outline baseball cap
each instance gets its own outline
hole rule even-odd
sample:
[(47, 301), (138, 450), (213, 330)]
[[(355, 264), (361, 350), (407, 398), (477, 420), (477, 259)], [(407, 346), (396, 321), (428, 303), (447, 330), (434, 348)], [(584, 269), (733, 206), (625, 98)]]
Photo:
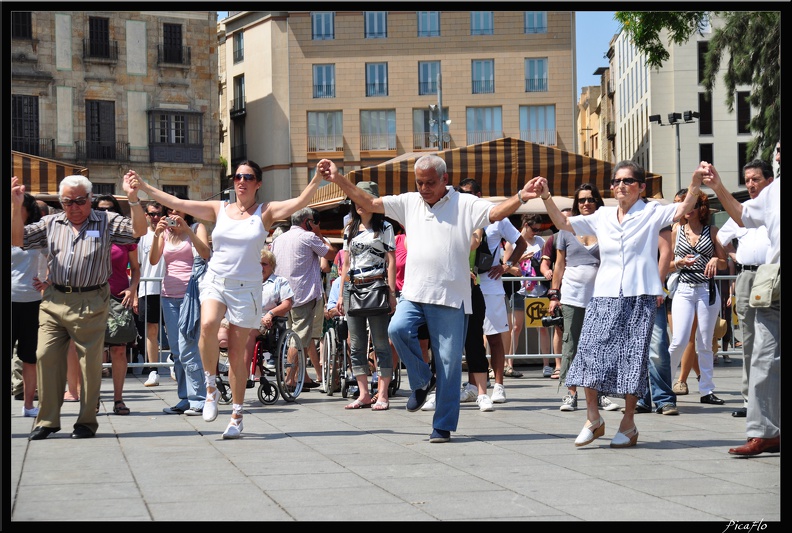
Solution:
[(379, 198), (379, 194), (378, 185), (376, 182), (368, 181), (362, 181), (357, 183), (357, 187), (366, 192), (375, 198)]

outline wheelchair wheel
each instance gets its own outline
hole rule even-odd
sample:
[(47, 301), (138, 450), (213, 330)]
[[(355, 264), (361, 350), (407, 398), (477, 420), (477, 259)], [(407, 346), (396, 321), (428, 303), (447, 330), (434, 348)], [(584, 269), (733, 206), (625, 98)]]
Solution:
[(346, 341), (341, 341), (341, 353), (338, 357), (340, 362), (339, 369), (339, 377), (341, 384), (342, 397), (346, 399), (349, 394), (350, 382), (348, 378), (348, 374), (350, 361), (349, 355), (347, 352), (347, 345)]
[(335, 391), (335, 384), (338, 379), (336, 350), (337, 352), (337, 342), (336, 331), (331, 328), (325, 334), (323, 340), (321, 357), (323, 366), (323, 379), (325, 387), (325, 391), (328, 396), (332, 396)]
[(277, 348), (276, 376), (277, 384), (282, 398), (287, 402), (293, 402), (299, 395), (302, 390), (306, 370), (305, 353), (299, 337), (292, 330), (286, 330), (282, 335)]
[(218, 374), (216, 378), (216, 383), (217, 389), (220, 393), (220, 396), (217, 402), (223, 405), (227, 405), (232, 403), (232, 395), (230, 385), (223, 380), (222, 374)]
[(260, 379), (260, 384), (258, 390), (258, 397), (261, 402), (266, 405), (271, 405), (275, 403), (279, 396), (278, 388), (274, 383), (270, 383), (263, 374)]
[(394, 396), (399, 389), (400, 385), (401, 373), (400, 362), (394, 365), (392, 378), (388, 388), (388, 392), (389, 396)]

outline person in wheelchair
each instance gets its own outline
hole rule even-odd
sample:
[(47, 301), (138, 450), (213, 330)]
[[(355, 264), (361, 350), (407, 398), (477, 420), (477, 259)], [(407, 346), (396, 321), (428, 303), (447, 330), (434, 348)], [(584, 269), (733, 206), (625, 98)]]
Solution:
[[(269, 333), (273, 335), (269, 338), (273, 352), (277, 341), (274, 335), (277, 329), (285, 329), (287, 316), (293, 305), (294, 294), (287, 280), (275, 274), (276, 258), (272, 252), (265, 248), (261, 252), (261, 257), (260, 261), (263, 279), (262, 286), (262, 315), (259, 328), (251, 330), (248, 339), (246, 354), (246, 366), (250, 368), (255, 348), (257, 336)], [(270, 359), (264, 362), (264, 366), (269, 369), (274, 370), (274, 355), (270, 355)], [(247, 388), (253, 388), (255, 376), (251, 375), (248, 379)], [(277, 324), (278, 328), (272, 327)], [(276, 320), (280, 318), (284, 320)]]

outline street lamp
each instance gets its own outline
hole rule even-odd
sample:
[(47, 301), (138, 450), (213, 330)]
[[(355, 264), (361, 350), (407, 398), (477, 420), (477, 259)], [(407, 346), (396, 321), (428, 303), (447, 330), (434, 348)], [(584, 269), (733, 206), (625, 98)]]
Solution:
[(675, 192), (681, 190), (681, 151), (680, 144), (679, 125), (691, 123), (701, 115), (697, 112), (688, 110), (681, 113), (676, 112), (668, 113), (667, 118), (669, 123), (663, 125), (661, 115), (658, 114), (649, 116), (650, 123), (655, 122), (662, 126), (674, 126), (676, 131), (676, 148), (677, 152), (676, 165), (676, 183), (677, 187)]
[[(431, 118), (429, 119), (430, 129), (430, 133), (429, 138), (430, 142), (437, 142), (437, 148), (439, 152), (441, 149), (441, 141), (446, 142), (450, 141), (450, 137), (447, 133), (443, 133), (443, 124), (450, 125), (452, 121), (449, 119), (442, 121), (442, 112), (439, 105), (431, 104), (429, 105), (430, 111), (430, 118), (434, 112), (437, 113), (437, 119)], [(437, 134), (431, 133), (431, 129), (437, 124)]]

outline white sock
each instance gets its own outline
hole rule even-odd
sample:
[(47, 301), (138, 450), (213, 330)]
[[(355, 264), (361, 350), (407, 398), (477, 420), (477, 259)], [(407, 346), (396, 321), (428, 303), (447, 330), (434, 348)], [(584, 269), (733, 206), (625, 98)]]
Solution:
[(212, 374), (211, 375), (208, 371), (204, 371), (205, 377), (206, 387), (217, 388), (216, 385), (216, 375)]

